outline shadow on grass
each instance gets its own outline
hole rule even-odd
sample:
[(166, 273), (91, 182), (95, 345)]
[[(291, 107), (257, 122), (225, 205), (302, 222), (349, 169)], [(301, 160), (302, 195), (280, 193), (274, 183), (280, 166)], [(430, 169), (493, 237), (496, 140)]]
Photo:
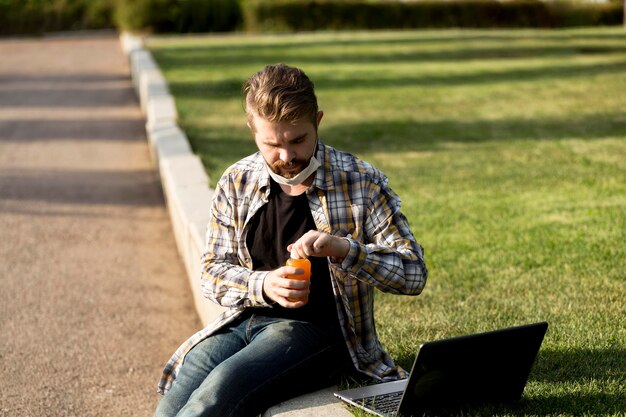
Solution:
[[(559, 43), (566, 41), (613, 41), (626, 39), (626, 33), (611, 32), (601, 33), (594, 33), (570, 31), (548, 30), (541, 31), (533, 30), (528, 31), (522, 30), (496, 30), (492, 31), (460, 29), (456, 31), (440, 30), (421, 30), (392, 32), (384, 30), (369, 32), (382, 35), (379, 39), (370, 36), (360, 37), (352, 37), (348, 31), (349, 38), (341, 38), (340, 31), (335, 36), (324, 38), (301, 38), (294, 41), (293, 34), (273, 34), (272, 42), (268, 42), (268, 37), (257, 38), (262, 42), (257, 43), (253, 42), (234, 46), (244, 49), (249, 52), (256, 50), (261, 46), (270, 47), (287, 47), (300, 48), (304, 46), (308, 47), (329, 46), (344, 46), (388, 44), (417, 44), (421, 43), (430, 45), (441, 43), (445, 44), (451, 42), (456, 43), (460, 41), (471, 42), (483, 41), (498, 42), (509, 42), (517, 40), (528, 40), (545, 42), (552, 41)], [(211, 49), (229, 51), (233, 48), (233, 44), (210, 45)]]
[[(622, 379), (626, 384), (626, 348), (622, 347), (604, 349), (577, 349), (557, 350), (551, 349), (541, 350), (537, 359), (531, 378), (539, 381), (551, 383), (572, 382), (583, 380), (593, 380)], [(626, 391), (623, 395), (626, 400)]]
[[(626, 384), (626, 349), (618, 347), (606, 349), (570, 349), (564, 350), (542, 349), (533, 367), (529, 380), (556, 385), (586, 384), (590, 381), (597, 381), (601, 390), (601, 384), (611, 381), (618, 381), (622, 387)], [(623, 414), (626, 401), (626, 391), (588, 393), (568, 392), (564, 387), (562, 394), (526, 395), (519, 401), (513, 403), (466, 407), (458, 411), (458, 415), (486, 416), (501, 415), (525, 416), (530, 415), (542, 416), (547, 415), (569, 415), (574, 416), (585, 415), (606, 416)], [(413, 354), (408, 354), (395, 361), (403, 367), (410, 367), (414, 359)]]
[(519, 401), (508, 404), (497, 404), (478, 407), (465, 407), (455, 415), (462, 416), (480, 416), (489, 417), (497, 415), (520, 416), (610, 416), (623, 415), (623, 406), (624, 396), (613, 393), (601, 393), (587, 394), (575, 393), (557, 395), (548, 395), (538, 398), (528, 398), (524, 397)]
[[(573, 119), (518, 119), (462, 121), (452, 119), (436, 121), (382, 120), (371, 120), (366, 123), (345, 124), (325, 127), (323, 124), (320, 129), (320, 136), (325, 144), (359, 155), (370, 152), (382, 155), (386, 154), (420, 152), (435, 152), (448, 150), (451, 144), (478, 144), (503, 143), (517, 141), (553, 141), (571, 138), (595, 140), (611, 137), (623, 137), (626, 133), (626, 118), (619, 114), (605, 114)], [(185, 128), (190, 139), (194, 152), (200, 155), (213, 180), (221, 174), (221, 170), (243, 157), (258, 151), (252, 139), (248, 134), (233, 133), (231, 129), (216, 127), (209, 130), (195, 129), (190, 126)]]
[(569, 138), (600, 139), (608, 137), (623, 136), (626, 132), (626, 118), (616, 114), (607, 114), (571, 119), (517, 119), (462, 121), (452, 119), (436, 121), (371, 121), (366, 123), (350, 124), (320, 128), (320, 134), (324, 141), (332, 146), (352, 152), (367, 152), (386, 153), (420, 151), (436, 151), (451, 143), (476, 143), (503, 142), (521, 140), (557, 140)]
[[(428, 62), (468, 61), (486, 59), (525, 59), (540, 57), (625, 53), (626, 47), (622, 44), (610, 44), (606, 42), (626, 40), (626, 35), (614, 33), (594, 34), (555, 32), (541, 34), (521, 31), (495, 34), (475, 34), (463, 32), (431, 37), (426, 33), (418, 32), (393, 36), (344, 39), (335, 38), (302, 40), (288, 37), (274, 37), (270, 42), (265, 38), (252, 39), (243, 44), (227, 42), (223, 44), (197, 44), (187, 47), (178, 47), (173, 50), (165, 48), (153, 48), (153, 53), (163, 68), (178, 67), (182, 65), (186, 68), (206, 67), (206, 65), (261, 65), (292, 60), (301, 64), (339, 61), (345, 64), (355, 63)], [(392, 49), (377, 51), (370, 48), (382, 45), (408, 47), (400, 51)], [(418, 48), (426, 46), (429, 50), (410, 50), (411, 46)], [(537, 42), (535, 46), (518, 42)]]
[[(461, 29), (457, 31), (426, 30), (404, 31), (390, 32), (385, 30), (369, 32), (374, 34), (379, 33), (381, 37), (366, 36), (362, 37), (355, 37), (347, 31), (348, 38), (342, 37), (340, 32), (335, 36), (323, 38), (310, 37), (304, 38), (294, 38), (292, 34), (276, 34), (254, 38), (246, 38), (244, 44), (235, 44), (227, 42), (213, 44), (204, 46), (197, 43), (189, 47), (175, 47), (176, 51), (187, 52), (195, 52), (202, 48), (217, 52), (245, 52), (249, 54), (261, 49), (286, 48), (294, 49), (341, 46), (341, 47), (406, 44), (411, 45), (421, 44), (432, 45), (465, 42), (504, 42), (508, 44), (512, 41), (521, 41), (526, 40), (544, 42), (552, 41), (559, 44), (570, 42), (601, 42), (626, 40), (626, 33), (609, 32), (603, 33), (597, 33), (551, 30), (540, 31), (532, 30), (498, 30), (492, 31), (478, 30), (474, 31)], [(152, 36), (158, 43), (159, 35)]]
[[(506, 70), (482, 71), (474, 73), (452, 74), (431, 74), (397, 78), (383, 77), (373, 77), (369, 74), (364, 76), (339, 79), (321, 75), (315, 76), (315, 84), (319, 95), (326, 89), (338, 95), (337, 90), (364, 89), (374, 89), (400, 87), (434, 87), (438, 86), (455, 87), (470, 85), (509, 83), (542, 80), (561, 80), (569, 78), (590, 77), (602, 75), (623, 73), (626, 69), (626, 60), (617, 62), (582, 64), (569, 64), (531, 68), (517, 68)], [(228, 79), (219, 81), (208, 80), (199, 82), (179, 81), (172, 80), (169, 85), (176, 96), (182, 98), (197, 98), (228, 99), (240, 97), (243, 81), (239, 79)], [(271, 62), (277, 62), (281, 60), (259, 61), (259, 69)]]

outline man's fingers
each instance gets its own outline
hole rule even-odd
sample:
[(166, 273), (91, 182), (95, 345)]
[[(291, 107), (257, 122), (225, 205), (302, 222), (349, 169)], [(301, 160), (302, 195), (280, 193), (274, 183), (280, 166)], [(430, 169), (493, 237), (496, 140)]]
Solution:
[(316, 257), (322, 257), (327, 256), (344, 259), (349, 249), (349, 243), (343, 239), (329, 234), (316, 231), (309, 231), (288, 248), (292, 254), (299, 258)]
[(310, 282), (306, 280), (291, 279), (283, 277), (289, 274), (295, 274), (302, 273), (301, 269), (292, 267), (284, 267), (278, 269), (267, 275), (263, 284), (265, 295), (271, 300), (286, 308), (299, 308), (306, 304), (306, 302), (296, 300), (307, 297), (309, 293)]

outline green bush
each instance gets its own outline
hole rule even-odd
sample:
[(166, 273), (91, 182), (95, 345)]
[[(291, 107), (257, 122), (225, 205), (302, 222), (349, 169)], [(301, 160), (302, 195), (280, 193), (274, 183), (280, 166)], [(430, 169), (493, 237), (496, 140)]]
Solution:
[(231, 31), (241, 26), (242, 18), (241, 9), (237, 0), (0, 0), (0, 35), (31, 34), (39, 34), (52, 31), (65, 31), (83, 29), (119, 28), (125, 30), (160, 32), (202, 32)]
[(21, 34), (36, 34), (53, 31), (112, 28), (112, 14), (113, 6), (109, 0), (0, 0), (0, 35)]
[(172, 31), (175, 26), (174, 22), (178, 20), (180, 11), (178, 7), (174, 7), (176, 2), (172, 0), (117, 0), (114, 16), (116, 24), (120, 29), (133, 31), (142, 30), (149, 30), (158, 32), (165, 31)]
[(223, 32), (235, 30), (241, 26), (243, 19), (240, 4), (237, 0), (187, 0), (182, 3), (182, 8), (181, 19), (179, 25), (179, 30), (187, 32), (202, 32), (206, 31), (219, 32)]
[(414, 28), (483, 27), (561, 27), (607, 25), (619, 25), (623, 19), (623, 4), (621, 0), (613, 0), (609, 3), (547, 2), (536, 0), (429, 0), (404, 2), (400, 1), (359, 0), (93, 0), (0, 0), (0, 35), (37, 33), (83, 29), (119, 28), (125, 30), (161, 33), (210, 32), (232, 31), (242, 27), (249, 31), (295, 31)]
[(589, 26), (614, 25), (619, 25), (623, 23), (624, 16), (623, 9), (623, 2), (620, 0), (606, 3), (597, 3), (591, 4), (572, 2), (558, 2), (553, 5), (554, 13), (558, 16), (559, 20), (558, 25), (564, 27)]
[(606, 4), (590, 3), (553, 3), (536, 0), (515, 0), (503, 2), (496, 0), (462, 0), (452, 1), (430, 0), (410, 2), (375, 2), (364, 0), (335, 1), (329, 0), (278, 0), (271, 2), (260, 0), (247, 0), (245, 4), (245, 28), (250, 31), (301, 31), (355, 29), (420, 28), (469, 27), (557, 27), (620, 24), (623, 18), (623, 6), (621, 2), (614, 1)]
[(115, 13), (115, 21), (120, 29), (131, 30), (138, 30), (162, 33), (167, 32), (221, 32), (235, 30), (242, 23), (242, 13), (237, 0), (118, 0)]

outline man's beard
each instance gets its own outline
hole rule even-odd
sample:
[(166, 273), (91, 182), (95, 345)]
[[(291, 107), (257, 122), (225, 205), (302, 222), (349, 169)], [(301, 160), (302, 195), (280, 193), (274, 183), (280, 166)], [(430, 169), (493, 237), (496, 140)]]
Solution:
[[(289, 162), (286, 162), (279, 160), (273, 163), (270, 167), (273, 172), (285, 178), (289, 179), (293, 178), (301, 172), (305, 168), (306, 168), (309, 162), (295, 159)], [(283, 169), (289, 169), (289, 171), (283, 171)]]

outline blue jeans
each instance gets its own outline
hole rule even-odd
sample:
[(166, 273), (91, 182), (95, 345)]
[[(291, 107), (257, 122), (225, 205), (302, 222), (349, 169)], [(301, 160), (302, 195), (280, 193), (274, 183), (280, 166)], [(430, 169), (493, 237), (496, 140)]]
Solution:
[(342, 372), (350, 368), (351, 362), (339, 330), (330, 331), (315, 324), (287, 319), (253, 315), (237, 321), (201, 342), (188, 353), (176, 379), (171, 388), (164, 396), (157, 407), (155, 417), (177, 416), (244, 417), (256, 416), (271, 406), (285, 400), (332, 384)]

